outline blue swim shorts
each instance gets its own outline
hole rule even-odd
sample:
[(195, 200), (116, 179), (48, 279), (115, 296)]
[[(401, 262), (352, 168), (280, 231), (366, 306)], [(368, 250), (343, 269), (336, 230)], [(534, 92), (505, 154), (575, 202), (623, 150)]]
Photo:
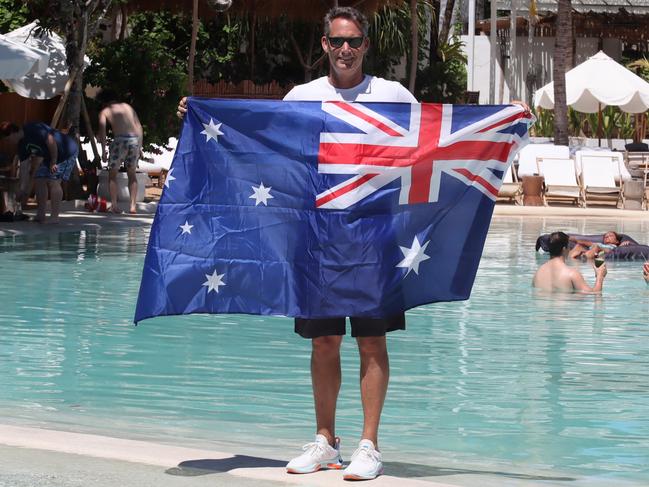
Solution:
[(75, 155), (57, 164), (57, 172), (52, 173), (49, 166), (43, 165), (39, 166), (36, 171), (34, 177), (37, 178), (46, 178), (56, 180), (68, 181), (70, 179), (72, 171), (76, 163), (77, 156)]

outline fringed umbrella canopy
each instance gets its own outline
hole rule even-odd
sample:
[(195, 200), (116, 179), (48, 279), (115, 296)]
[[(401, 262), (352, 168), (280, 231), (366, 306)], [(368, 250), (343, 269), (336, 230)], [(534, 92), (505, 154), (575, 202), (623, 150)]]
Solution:
[[(255, 13), (257, 17), (277, 18), (285, 15), (294, 20), (316, 21), (321, 20), (325, 13), (336, 4), (340, 6), (353, 6), (367, 14), (372, 14), (385, 5), (402, 5), (406, 0), (337, 0), (278, 0), (233, 0), (232, 6), (228, 12), (243, 15)], [(193, 0), (135, 0), (128, 3), (129, 10), (161, 10), (184, 11), (191, 13)], [(216, 12), (209, 7), (207, 0), (200, 0), (200, 16), (213, 16)]]

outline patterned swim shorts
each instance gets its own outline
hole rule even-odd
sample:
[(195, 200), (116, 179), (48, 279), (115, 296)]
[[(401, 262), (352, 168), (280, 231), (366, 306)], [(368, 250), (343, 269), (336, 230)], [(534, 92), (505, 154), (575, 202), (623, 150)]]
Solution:
[(133, 167), (136, 168), (140, 154), (140, 148), (139, 139), (137, 136), (127, 135), (114, 136), (109, 148), (110, 152), (108, 165), (110, 169), (121, 167), (122, 163), (127, 168)]
[(37, 169), (34, 175), (35, 178), (46, 178), (54, 180), (60, 180), (67, 181), (70, 179), (73, 168), (76, 165), (77, 153), (71, 157), (61, 162), (57, 162), (57, 172), (52, 173), (49, 166), (45, 165), (40, 165)]

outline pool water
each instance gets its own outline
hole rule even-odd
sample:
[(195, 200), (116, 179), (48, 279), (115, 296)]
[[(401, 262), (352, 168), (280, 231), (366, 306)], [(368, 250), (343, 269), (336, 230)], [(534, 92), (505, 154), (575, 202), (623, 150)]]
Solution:
[[(532, 273), (546, 258), (533, 252), (537, 235), (557, 229), (579, 233), (601, 233), (612, 228), (649, 242), (649, 221), (497, 218), (493, 221), (470, 301), (429, 305), (408, 312), (408, 331), (390, 334), (391, 381), (379, 435), (386, 465), (406, 476), (439, 478), (462, 485), (491, 485), (511, 485), (539, 481), (544, 485), (646, 485), (649, 478), (649, 288), (641, 278), (641, 262), (609, 262), (603, 295), (537, 295), (530, 286)], [(0, 421), (207, 447), (287, 459), (313, 436), (313, 414), (309, 370), (310, 343), (293, 334), (291, 319), (232, 315), (169, 317), (147, 320), (134, 328), (132, 321), (149, 228), (128, 229), (0, 239)], [(336, 425), (347, 461), (359, 436), (363, 413), (358, 395), (358, 360), (353, 339), (343, 343), (343, 382)], [(577, 264), (592, 284), (595, 275), (589, 264)]]

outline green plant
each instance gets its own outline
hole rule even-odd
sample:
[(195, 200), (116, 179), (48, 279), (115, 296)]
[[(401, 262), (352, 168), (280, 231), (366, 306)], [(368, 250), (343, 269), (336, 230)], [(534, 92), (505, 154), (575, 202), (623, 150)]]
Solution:
[(0, 0), (0, 33), (6, 33), (16, 29), (28, 23), (33, 19), (24, 1), (20, 0)]
[(149, 148), (151, 144), (164, 144), (169, 137), (178, 133), (179, 122), (175, 115), (175, 108), (181, 96), (185, 93), (187, 62), (187, 47), (184, 41), (189, 38), (189, 29), (191, 25), (184, 16), (171, 14), (167, 12), (133, 14), (130, 20), (131, 33), (126, 39), (113, 42), (107, 45), (94, 44), (89, 52), (93, 64), (86, 70), (86, 81), (95, 86), (108, 88), (117, 93), (121, 99), (132, 105), (138, 114), (143, 125), (145, 147)]
[[(395, 78), (395, 66), (401, 63), (404, 57), (409, 61), (405, 72), (409, 71), (411, 40), (410, 32), (411, 26), (411, 16), (408, 1), (397, 5), (385, 6), (376, 12), (370, 19), (369, 35), (370, 39), (370, 49), (366, 56), (366, 71), (378, 76), (389, 78)], [(425, 58), (428, 47), (428, 43), (426, 39), (429, 18), (427, 13), (433, 9), (430, 0), (419, 0), (417, 6), (418, 42), (418, 58), (420, 63), (425, 62)]]
[(647, 81), (649, 81), (649, 59), (645, 58), (642, 58), (628, 64), (627, 67), (632, 70), (641, 77)]
[[(617, 107), (609, 106), (602, 110), (601, 123), (601, 136), (606, 139), (615, 138), (621, 138), (625, 139), (632, 138), (634, 129), (631, 114), (623, 112)], [(586, 119), (591, 137), (599, 137), (600, 133), (600, 118), (597, 112), (592, 114), (586, 114)]]
[(536, 121), (531, 130), (531, 135), (538, 137), (553, 137), (554, 133), (554, 111), (552, 110), (537, 109), (533, 108), (532, 111), (536, 118)]
[(420, 70), (417, 76), (416, 91), (417, 100), (428, 102), (457, 103), (463, 101), (466, 88), (466, 58), (462, 50), (463, 43), (456, 37), (452, 37), (448, 43), (443, 43), (438, 46), (437, 53), (438, 60), (431, 60), (428, 66)]

